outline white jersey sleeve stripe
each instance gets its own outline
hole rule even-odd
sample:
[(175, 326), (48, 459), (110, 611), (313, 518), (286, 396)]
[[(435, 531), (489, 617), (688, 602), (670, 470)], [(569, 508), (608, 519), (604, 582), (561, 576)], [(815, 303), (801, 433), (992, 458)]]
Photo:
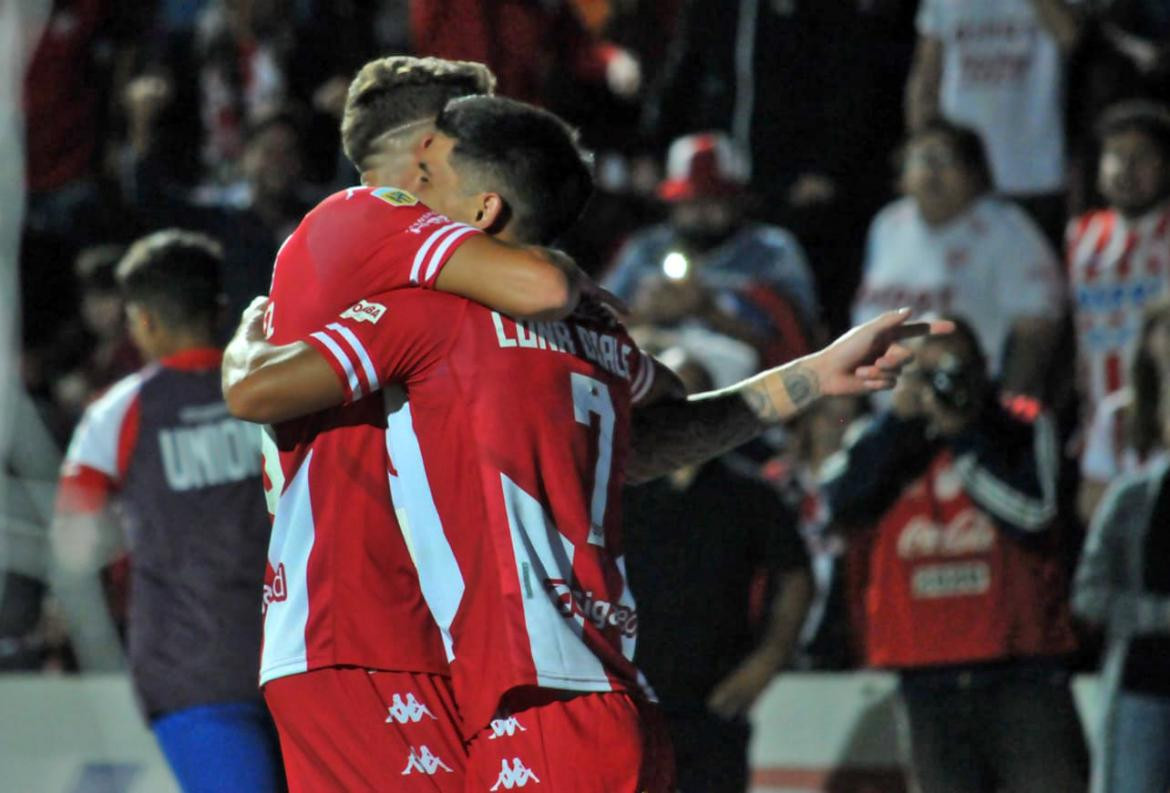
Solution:
[(470, 226), (463, 226), (447, 236), (431, 256), (427, 269), (424, 280), (429, 281), (434, 275), (438, 269), (446, 253), (457, 240), (477, 230)]
[(99, 471), (116, 481), (122, 476), (118, 468), (118, 448), (123, 424), (145, 381), (158, 370), (155, 366), (127, 377), (112, 386), (106, 393), (87, 408), (80, 423), (74, 433), (65, 456), (65, 465), (84, 466)]
[(338, 323), (331, 323), (327, 327), (334, 331), (346, 341), (358, 358), (365, 373), (369, 394), (380, 389), (380, 382), (374, 365), (365, 347), (354, 333), (348, 328)]
[(334, 357), (345, 373), (347, 378), (351, 401), (355, 401), (362, 396), (361, 385), (351, 359), (329, 335), (323, 332), (315, 332), (310, 336), (323, 344)]
[(631, 401), (636, 404), (649, 393), (656, 379), (656, 372), (653, 358), (643, 352), (641, 367), (645, 369), (646, 374), (637, 388), (632, 390), (631, 395)]
[(411, 269), (410, 278), (411, 284), (419, 284), (419, 277), (423, 262), (432, 248), (438, 241), (441, 237), (452, 230), (464, 225), (459, 223), (451, 223), (441, 227), (436, 231), (430, 235), (424, 244), (417, 250)]

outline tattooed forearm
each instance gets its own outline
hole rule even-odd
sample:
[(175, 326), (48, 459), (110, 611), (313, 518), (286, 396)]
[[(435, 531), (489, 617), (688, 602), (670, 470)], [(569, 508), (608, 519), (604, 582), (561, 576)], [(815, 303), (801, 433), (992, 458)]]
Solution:
[(626, 474), (631, 482), (646, 481), (681, 467), (706, 461), (722, 454), (758, 436), (767, 426), (793, 417), (820, 396), (819, 380), (814, 370), (800, 361), (769, 371), (723, 390), (694, 396), (685, 401), (664, 403), (635, 412), (633, 420), (632, 456)]
[(781, 370), (781, 379), (785, 390), (795, 409), (799, 411), (811, 404), (820, 394), (819, 382), (816, 373), (811, 368), (798, 363), (789, 369)]
[(768, 425), (747, 402), (747, 396), (734, 393), (721, 393), (709, 398), (663, 403), (634, 412), (632, 423), (632, 454), (627, 467), (627, 480), (632, 483), (644, 482), (685, 466), (706, 461), (737, 447), (757, 436)]

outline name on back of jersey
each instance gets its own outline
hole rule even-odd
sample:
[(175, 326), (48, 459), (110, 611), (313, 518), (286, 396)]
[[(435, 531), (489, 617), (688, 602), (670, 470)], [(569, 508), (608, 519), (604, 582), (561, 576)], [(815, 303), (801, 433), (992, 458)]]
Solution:
[(260, 433), (256, 427), (226, 415), (227, 409), (221, 402), (204, 406), (191, 406), (181, 411), (180, 420), (184, 426), (165, 427), (158, 431), (158, 439), (166, 481), (173, 491), (185, 491), (227, 484), (258, 476), (260, 472)]
[(539, 321), (516, 321), (493, 311), (491, 314), (498, 344), (501, 349), (522, 349), (545, 350), (568, 354), (586, 359), (612, 374), (629, 381), (631, 377), (629, 359), (635, 348), (616, 335), (597, 331), (572, 322), (562, 321), (543, 322)]

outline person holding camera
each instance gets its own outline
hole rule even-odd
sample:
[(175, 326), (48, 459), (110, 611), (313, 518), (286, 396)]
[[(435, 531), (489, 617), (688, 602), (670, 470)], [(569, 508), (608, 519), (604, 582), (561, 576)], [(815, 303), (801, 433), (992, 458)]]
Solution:
[(832, 517), (841, 526), (863, 531), (868, 547), (864, 601), (865, 653), (869, 665), (898, 672), (907, 728), (909, 763), (922, 793), (978, 793), (994, 791), (1084, 791), (1087, 777), (1087, 752), (1063, 661), (1075, 648), (1068, 607), (1061, 525), (1057, 517), (1058, 443), (1052, 420), (1042, 411), (1013, 411), (1001, 403), (975, 332), (967, 322), (957, 321), (955, 333), (922, 343), (913, 369), (895, 391), (890, 412), (880, 416), (824, 469), (824, 492)]

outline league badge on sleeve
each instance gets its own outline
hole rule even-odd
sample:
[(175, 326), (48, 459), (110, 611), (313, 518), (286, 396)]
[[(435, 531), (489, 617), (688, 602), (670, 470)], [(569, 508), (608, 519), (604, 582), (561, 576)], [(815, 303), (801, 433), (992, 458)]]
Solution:
[(394, 187), (380, 187), (370, 192), (372, 195), (394, 206), (398, 207), (413, 206), (418, 204), (418, 200), (415, 196), (408, 192)]
[(362, 300), (341, 313), (340, 317), (344, 319), (352, 319), (359, 322), (368, 322), (374, 325), (380, 320), (387, 310), (385, 306), (378, 303)]

